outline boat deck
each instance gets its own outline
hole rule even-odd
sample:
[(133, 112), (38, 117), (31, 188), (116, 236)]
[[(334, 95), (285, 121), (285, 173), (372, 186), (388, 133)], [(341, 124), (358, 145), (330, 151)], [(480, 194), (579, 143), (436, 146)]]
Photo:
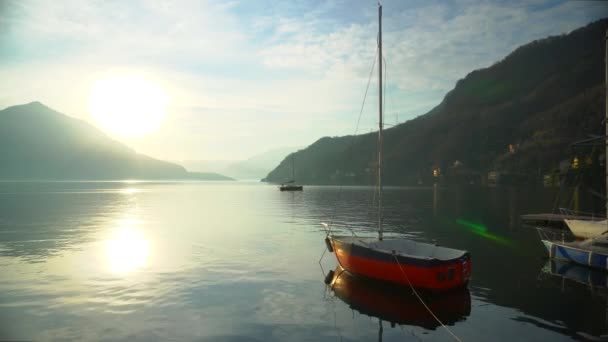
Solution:
[(374, 237), (337, 236), (333, 237), (344, 242), (353, 244), (368, 248), (374, 249), (389, 254), (395, 253), (402, 256), (406, 256), (411, 258), (447, 260), (457, 259), (468, 253), (464, 251), (440, 246), (432, 244), (424, 243), (406, 239), (400, 239), (386, 238), (381, 241)]

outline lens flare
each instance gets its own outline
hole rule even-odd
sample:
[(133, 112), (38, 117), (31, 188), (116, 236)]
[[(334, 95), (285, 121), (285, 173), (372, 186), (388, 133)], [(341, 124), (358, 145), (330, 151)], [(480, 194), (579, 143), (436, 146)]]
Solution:
[(488, 228), (483, 225), (461, 219), (457, 219), (456, 222), (458, 224), (467, 227), (469, 231), (470, 231), (478, 235), (501, 244), (505, 245), (509, 245), (510, 241), (503, 237), (489, 233)]

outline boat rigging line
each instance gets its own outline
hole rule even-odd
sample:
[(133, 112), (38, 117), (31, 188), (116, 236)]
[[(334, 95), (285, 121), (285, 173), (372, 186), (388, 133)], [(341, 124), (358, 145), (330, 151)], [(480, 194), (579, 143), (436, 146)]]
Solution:
[[(361, 119), (370, 85), (374, 68), (375, 68), (376, 61), (378, 54), (378, 48), (377, 48), (374, 56), (372, 65), (370, 70), (362, 104), (360, 110), (355, 130), (349, 146), (348, 151), (349, 159), (352, 159), (352, 155), (354, 143), (359, 129)], [(342, 181), (338, 191), (338, 195), (336, 199), (336, 205), (334, 205), (334, 211), (330, 220), (328, 228), (326, 231), (328, 235), (334, 223), (337, 213), (338, 203), (339, 203), (344, 184)], [(343, 167), (345, 164), (346, 160), (343, 161)]]

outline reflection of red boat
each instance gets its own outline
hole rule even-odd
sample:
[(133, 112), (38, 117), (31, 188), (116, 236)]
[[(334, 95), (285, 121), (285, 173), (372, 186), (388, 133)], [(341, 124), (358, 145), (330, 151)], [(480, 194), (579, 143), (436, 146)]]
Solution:
[[(402, 287), (355, 276), (338, 266), (335, 271), (331, 271), (326, 280), (337, 297), (354, 309), (363, 314), (369, 315), (394, 324), (402, 324), (419, 326), (428, 329), (434, 329), (440, 325), (411, 291)], [(465, 287), (457, 290), (443, 293), (429, 293), (422, 295), (425, 302), (437, 317), (446, 325), (451, 325), (466, 318), (470, 313), (471, 308), (470, 293)]]

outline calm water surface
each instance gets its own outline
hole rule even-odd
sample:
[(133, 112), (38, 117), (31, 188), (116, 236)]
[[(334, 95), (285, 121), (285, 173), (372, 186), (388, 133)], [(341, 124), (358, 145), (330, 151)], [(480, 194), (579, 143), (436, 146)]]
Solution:
[[(0, 340), (146, 340), (249, 341), (389, 341), (450, 340), (450, 336), (429, 317), (412, 296), (372, 286), (351, 277), (344, 277), (332, 292), (323, 282), (325, 275), (337, 265), (333, 255), (326, 252), (319, 265), (318, 261), (324, 251), (322, 222), (334, 221), (336, 227), (350, 234), (347, 223), (357, 235), (375, 234), (371, 190), (364, 187), (306, 187), (302, 193), (282, 193), (273, 186), (255, 183), (149, 183), (76, 182), (70, 183), (0, 183)], [(519, 226), (519, 214), (552, 209), (557, 191), (505, 188), (425, 188), (389, 188), (386, 192), (386, 229), (393, 235), (405, 235), (415, 239), (470, 250), (473, 260), (473, 277), (467, 291), (449, 296), (428, 298), (430, 305), (460, 339), (482, 341), (598, 339), (608, 331), (605, 292), (547, 272), (545, 254), (535, 231)]]

